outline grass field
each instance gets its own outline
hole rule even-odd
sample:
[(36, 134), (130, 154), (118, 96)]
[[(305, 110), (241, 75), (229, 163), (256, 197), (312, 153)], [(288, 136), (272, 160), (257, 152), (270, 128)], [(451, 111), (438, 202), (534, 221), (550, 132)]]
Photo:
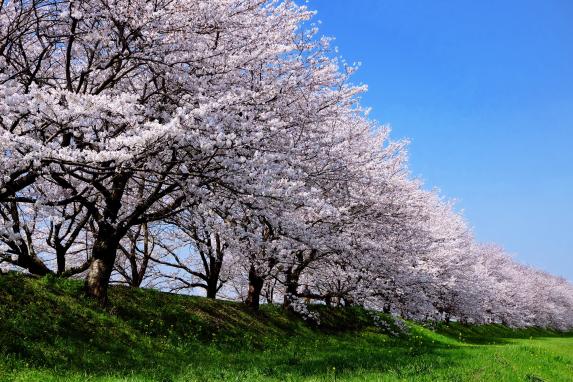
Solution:
[(388, 333), (399, 331), (390, 317), (379, 315), (377, 320), (385, 325), (374, 325), (374, 314), (359, 308), (339, 309), (319, 308), (320, 325), (311, 324), (274, 306), (266, 306), (256, 315), (237, 303), (208, 300), (204, 298), (172, 295), (149, 290), (138, 290), (116, 287), (111, 290), (111, 306), (104, 310), (81, 296), (81, 282), (46, 278), (36, 279), (15, 275), (2, 275), (0, 279), (0, 381), (399, 381), (573, 381), (573, 336), (540, 329), (515, 330), (495, 325), (482, 326), (444, 325), (430, 329), (408, 322), (409, 332), (396, 337)]

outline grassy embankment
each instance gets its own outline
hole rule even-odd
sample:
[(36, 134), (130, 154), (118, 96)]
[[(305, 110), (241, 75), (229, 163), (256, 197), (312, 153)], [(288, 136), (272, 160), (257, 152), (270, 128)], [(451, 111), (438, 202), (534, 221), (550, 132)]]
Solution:
[(373, 314), (362, 309), (319, 309), (320, 325), (313, 325), (274, 306), (265, 306), (255, 315), (238, 303), (213, 301), (198, 297), (172, 295), (150, 290), (136, 290), (117, 287), (111, 289), (111, 306), (104, 310), (81, 296), (81, 282), (50, 279), (36, 279), (15, 275), (2, 275), (0, 279), (0, 381), (351, 381), (573, 381), (573, 336), (540, 329), (513, 330), (500, 326), (464, 326), (457, 324), (430, 329), (408, 322), (409, 333), (397, 337), (389, 334), (389, 330), (398, 331), (390, 317), (379, 315), (386, 325), (374, 325)]

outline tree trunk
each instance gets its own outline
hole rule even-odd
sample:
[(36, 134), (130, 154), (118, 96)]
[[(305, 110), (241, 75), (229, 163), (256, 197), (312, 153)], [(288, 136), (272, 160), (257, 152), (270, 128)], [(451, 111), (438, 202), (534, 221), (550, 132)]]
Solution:
[[(12, 230), (14, 234), (19, 234), (22, 239), (20, 240), (10, 240), (6, 243), (10, 248), (12, 253), (17, 255), (17, 259), (11, 263), (27, 270), (32, 274), (40, 276), (44, 276), (53, 273), (37, 255), (34, 249), (32, 237), (31, 233), (25, 227), (21, 227), (20, 222), (20, 216), (17, 203), (15, 201), (11, 201), (6, 207), (7, 209), (6, 213), (9, 214), (12, 221)], [(5, 215), (3, 211), (2, 215)]]
[(119, 242), (110, 227), (100, 227), (99, 231), (92, 250), (92, 260), (88, 270), (88, 274), (85, 281), (85, 291), (88, 296), (97, 299), (102, 306), (108, 304), (108, 287), (119, 244)]
[(206, 296), (206, 297), (211, 299), (215, 299), (217, 294), (217, 286), (216, 282), (213, 286), (213, 283), (209, 282), (207, 283)]
[(292, 303), (297, 296), (297, 293), (299, 281), (299, 277), (300, 277), (298, 272), (293, 272), (292, 268), (288, 268), (285, 274), (285, 293), (283, 301), (283, 308), (288, 309), (291, 307)]
[(206, 297), (211, 299), (215, 299), (217, 294), (220, 287), (219, 272), (220, 274), (220, 267), (215, 266), (214, 268), (212, 265), (210, 272), (206, 281)]
[(25, 246), (26, 245), (22, 245), (18, 258), (15, 264), (27, 270), (31, 273), (39, 276), (43, 276), (54, 273), (34, 254), (31, 254)]
[(60, 276), (65, 272), (66, 264), (66, 260), (65, 258), (66, 252), (62, 246), (57, 244), (56, 243), (56, 247), (57, 269), (57, 275)]
[(450, 323), (450, 315), (449, 313), (445, 313), (444, 318), (445, 323), (448, 324)]
[[(207, 292), (207, 298), (215, 299), (218, 291), (220, 288), (220, 275), (222, 267), (223, 257), (223, 252), (222, 248), (218, 234), (216, 234), (215, 247), (211, 251), (209, 257), (209, 267), (210, 268), (206, 269), (207, 278), (206, 282), (207, 286), (206, 294)], [(216, 253), (213, 257), (213, 250)]]
[(264, 282), (264, 279), (258, 275), (254, 267), (252, 265), (249, 272), (249, 282), (248, 295), (245, 303), (252, 309), (258, 312), (260, 304), (260, 297)]

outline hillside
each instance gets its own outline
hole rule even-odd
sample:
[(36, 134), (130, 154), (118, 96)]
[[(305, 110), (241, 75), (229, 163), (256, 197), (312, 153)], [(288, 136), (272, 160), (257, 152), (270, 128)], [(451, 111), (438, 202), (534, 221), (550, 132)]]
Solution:
[(12, 274), (0, 276), (0, 381), (370, 381), (414, 380), (419, 381), (455, 380), (536, 381), (573, 381), (573, 336), (540, 329), (515, 330), (495, 325), (474, 327), (455, 324), (430, 329), (408, 322), (408, 331), (397, 336), (393, 334), (400, 331), (391, 318), (358, 308), (330, 309), (315, 307), (320, 317), (320, 324), (305, 321), (274, 306), (263, 306), (259, 313), (252, 313), (240, 303), (208, 300), (204, 298), (168, 294), (150, 290), (115, 287), (110, 290), (110, 307), (104, 310), (81, 295), (82, 282), (50, 278), (33, 278)]

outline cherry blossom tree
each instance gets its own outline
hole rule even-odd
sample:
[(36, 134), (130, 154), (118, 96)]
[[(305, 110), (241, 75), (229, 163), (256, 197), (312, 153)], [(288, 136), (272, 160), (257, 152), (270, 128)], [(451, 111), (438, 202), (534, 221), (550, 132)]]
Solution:
[[(11, 38), (11, 44), (28, 48), (5, 50), (3, 74), (17, 84), (15, 93), (24, 100), (19, 105), (20, 119), (16, 118), (3, 129), (17, 138), (30, 140), (29, 150), (38, 160), (44, 177), (67, 198), (49, 201), (54, 205), (77, 201), (89, 212), (95, 224), (92, 258), (86, 282), (87, 293), (106, 303), (108, 283), (120, 241), (133, 226), (162, 219), (174, 214), (178, 206), (210, 193), (212, 202), (217, 203), (216, 188), (221, 188), (225, 197), (232, 193), (246, 199), (270, 193), (288, 168), (273, 171), (283, 156), (272, 149), (291, 140), (313, 118), (323, 118), (348, 104), (356, 91), (343, 85), (344, 78), (321, 52), (322, 42), (312, 42), (306, 33), (298, 34), (299, 25), (310, 17), (310, 12), (289, 2), (227, 1), (192, 3), (181, 1), (159, 3), (87, 1), (83, 2), (8, 3), (5, 19), (10, 28), (24, 28)], [(9, 10), (30, 16), (31, 22), (16, 25)], [(32, 64), (26, 57), (29, 50), (38, 51)], [(15, 187), (11, 176), (4, 188)], [(310, 96), (301, 102), (301, 92)]]
[(136, 0), (24, 1), (10, 0), (0, 3), (0, 201), (0, 262), (37, 275), (85, 276), (85, 292), (105, 305), (109, 281), (195, 293), (197, 287), (213, 298), (223, 290), (227, 297), (241, 298), (255, 310), (265, 296), (268, 303), (281, 294), (284, 307), (295, 310), (312, 301), (336, 305), (358, 304), (419, 320), (458, 320), (477, 323), (499, 322), (512, 326), (544, 326), (565, 329), (573, 327), (573, 288), (569, 282), (516, 262), (500, 247), (476, 243), (462, 215), (436, 191), (429, 191), (407, 171), (406, 142), (390, 140), (388, 129), (371, 120), (358, 99), (366, 87), (352, 85), (350, 78), (356, 68), (341, 63), (330, 47), (330, 39), (319, 36), (310, 21), (314, 12), (289, 0)]

